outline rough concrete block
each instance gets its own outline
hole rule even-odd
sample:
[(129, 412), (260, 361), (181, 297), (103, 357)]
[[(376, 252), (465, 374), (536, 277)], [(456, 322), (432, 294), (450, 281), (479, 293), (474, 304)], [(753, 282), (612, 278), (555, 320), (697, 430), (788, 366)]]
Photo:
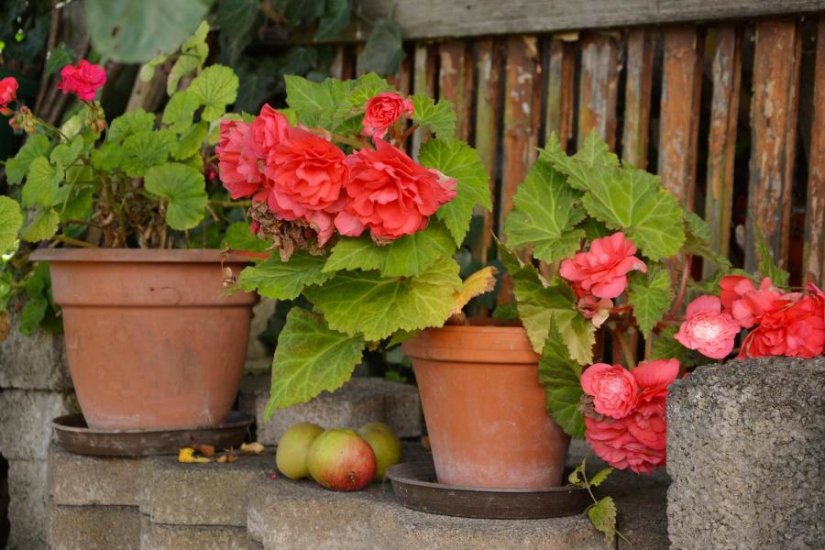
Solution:
[(673, 384), (668, 399), (668, 471), (672, 480), (668, 493), (668, 531), (674, 549), (736, 548), (821, 548), (825, 535), (825, 522), (821, 519), (825, 506), (825, 438), (825, 358), (810, 359), (767, 358), (730, 362), (721, 366), (700, 367), (692, 375)]
[(510, 521), (469, 519), (427, 514), (402, 507), (393, 495), (389, 484), (374, 485), (366, 491), (351, 493), (339, 493), (326, 490), (311, 481), (292, 481), (280, 477), (255, 486), (250, 499), (247, 527), (252, 540), (261, 541), (265, 549), (305, 549), (392, 548), (396, 550), (475, 548), (540, 548), (549, 550), (574, 548), (580, 550), (604, 548), (603, 537), (593, 529), (585, 516), (540, 520), (518, 520)]
[(20, 320), (13, 316), (11, 333), (0, 345), (0, 387), (8, 388), (64, 391), (72, 389), (72, 384), (68, 369), (63, 335), (53, 335), (39, 330), (30, 336), (23, 336), (17, 329)]
[(45, 548), (47, 537), (47, 492), (46, 488), (47, 468), (47, 460), (9, 460), (9, 520), (11, 528), (8, 546), (9, 550), (24, 550)]
[(110, 458), (83, 456), (70, 453), (53, 443), (49, 452), (49, 493), (54, 504), (81, 506), (93, 505), (118, 506), (137, 506), (137, 480), (142, 460), (134, 458)]
[(183, 525), (211, 525), (244, 527), (246, 523), (246, 509), (250, 485), (268, 481), (276, 470), (273, 451), (269, 450), (258, 456), (241, 456), (236, 462), (228, 464), (178, 464), (176, 457), (154, 457), (143, 460), (139, 479), (139, 493), (140, 511), (156, 523)]
[(379, 421), (389, 424), (399, 437), (416, 437), (422, 434), (421, 409), (417, 390), (413, 387), (373, 377), (356, 377), (334, 393), (325, 392), (309, 402), (277, 411), (269, 422), (265, 422), (263, 414), (269, 396), (270, 386), (270, 376), (247, 376), (243, 381), (241, 391), (241, 410), (255, 416), (257, 422), (258, 440), (266, 445), (275, 445), (282, 434), (288, 427), (298, 422), (307, 421), (316, 423), (325, 428), (342, 427), (356, 428), (368, 422)]
[(67, 506), (51, 505), (50, 510), (49, 541), (51, 550), (138, 550), (140, 546), (140, 514), (136, 506)]
[(52, 438), (51, 420), (55, 417), (79, 411), (79, 409), (73, 393), (61, 393), (42, 391), (14, 390), (3, 390), (0, 394), (0, 453), (8, 459), (47, 459), (49, 445)]
[(145, 516), (141, 518), (140, 549), (145, 550), (172, 549), (177, 550), (202, 550), (206, 549), (235, 550), (248, 550), (249, 542), (245, 528), (241, 527), (185, 525), (170, 525), (154, 523)]

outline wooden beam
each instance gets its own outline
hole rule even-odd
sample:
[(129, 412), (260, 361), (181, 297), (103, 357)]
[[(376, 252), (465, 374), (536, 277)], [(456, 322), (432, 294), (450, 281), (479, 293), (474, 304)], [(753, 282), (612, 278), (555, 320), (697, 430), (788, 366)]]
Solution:
[(651, 94), (653, 78), (653, 63), (657, 40), (653, 30), (631, 30), (627, 35), (625, 103), (622, 148), (622, 161), (629, 164), (643, 169), (647, 169)]
[(801, 33), (795, 21), (765, 21), (756, 24), (756, 40), (753, 75), (754, 88), (751, 109), (752, 138), (745, 248), (745, 270), (755, 271), (758, 261), (756, 253), (757, 230), (764, 236), (776, 262), (786, 268), (789, 245), (792, 177), (795, 154), (799, 72), (801, 61)]
[(578, 131), (578, 145), (580, 146), (589, 133), (594, 129), (607, 142), (611, 149), (615, 148), (617, 119), (616, 113), (619, 65), (619, 50), (617, 38), (609, 35), (598, 33), (588, 33), (581, 40), (582, 57), (579, 92)]
[(811, 130), (811, 137), (805, 232), (804, 280), (821, 285), (825, 271), (825, 17), (820, 17), (818, 24), (814, 83), (813, 120)]
[(547, 101), (545, 120), (545, 143), (550, 135), (555, 133), (563, 147), (566, 150), (573, 135), (573, 123), (575, 91), (575, 77), (576, 43), (553, 37), (548, 40)]

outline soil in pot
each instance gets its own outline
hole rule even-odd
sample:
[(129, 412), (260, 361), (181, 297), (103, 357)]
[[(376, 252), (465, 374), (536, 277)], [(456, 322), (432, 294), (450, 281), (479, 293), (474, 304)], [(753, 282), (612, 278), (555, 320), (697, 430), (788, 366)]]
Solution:
[(32, 258), (50, 262), (54, 300), (62, 307), (69, 367), (83, 414), (90, 428), (106, 430), (163, 429), (214, 426), (224, 421), (232, 408), (243, 373), (252, 307), (256, 300), (256, 295), (240, 292), (228, 295), (223, 287), (224, 267), (232, 268), (236, 274), (247, 263), (241, 258), (224, 258), (219, 250), (138, 250), (116, 249), (87, 250), (56, 249), (38, 251)]
[(570, 439), (546, 412), (544, 391), (538, 382), (538, 355), (534, 354), (524, 328), (492, 326), (447, 326), (442, 328), (426, 330), (404, 344), (404, 351), (411, 357), (420, 393), (439, 483), (482, 488), (543, 489), (560, 485)]

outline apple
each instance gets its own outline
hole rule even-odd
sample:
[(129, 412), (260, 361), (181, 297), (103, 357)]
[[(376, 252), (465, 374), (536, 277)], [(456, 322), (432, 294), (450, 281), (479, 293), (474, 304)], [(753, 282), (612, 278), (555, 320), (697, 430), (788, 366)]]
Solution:
[(375, 476), (376, 468), (376, 458), (371, 446), (354, 431), (347, 429), (332, 429), (326, 431), (317, 437), (309, 449), (307, 457), (307, 466), (311, 477), (321, 485), (327, 488), (338, 491), (353, 491), (360, 490), (369, 485)]
[(377, 466), (375, 480), (384, 480), (388, 468), (400, 462), (402, 451), (402, 446), (400, 440), (389, 426), (383, 423), (377, 422), (371, 422), (362, 426), (358, 431), (359, 435), (369, 443), (376, 457)]
[(314, 423), (302, 422), (293, 425), (287, 429), (278, 441), (276, 453), (276, 464), (279, 471), (288, 478), (297, 480), (307, 477), (309, 473), (307, 466), (307, 455), (311, 445), (317, 437), (323, 433), (323, 428)]

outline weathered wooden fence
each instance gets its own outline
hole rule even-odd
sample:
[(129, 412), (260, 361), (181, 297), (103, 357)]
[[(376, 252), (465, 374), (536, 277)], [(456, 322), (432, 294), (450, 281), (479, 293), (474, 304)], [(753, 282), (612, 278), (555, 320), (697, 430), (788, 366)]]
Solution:
[[(570, 150), (594, 127), (627, 162), (660, 174), (666, 187), (711, 224), (713, 244), (740, 266), (755, 268), (754, 242), (759, 228), (779, 262), (792, 272), (792, 282), (822, 281), (825, 258), (825, 0), (732, 0), (714, 3), (707, 0), (597, 0), (578, 2), (511, 0), (422, 0), (403, 3), (384, 0), (355, 2), (367, 16), (394, 14), (409, 41), (407, 57), (395, 81), (402, 91), (425, 92), (450, 99), (457, 106), (457, 134), (477, 146), (489, 170), (497, 207), (484, 224), (495, 231), (511, 205), (513, 191), (549, 134), (555, 131)], [(358, 28), (353, 28), (350, 41), (336, 45), (335, 76), (357, 75)], [(479, 256), (486, 254), (485, 242), (474, 247)]]

